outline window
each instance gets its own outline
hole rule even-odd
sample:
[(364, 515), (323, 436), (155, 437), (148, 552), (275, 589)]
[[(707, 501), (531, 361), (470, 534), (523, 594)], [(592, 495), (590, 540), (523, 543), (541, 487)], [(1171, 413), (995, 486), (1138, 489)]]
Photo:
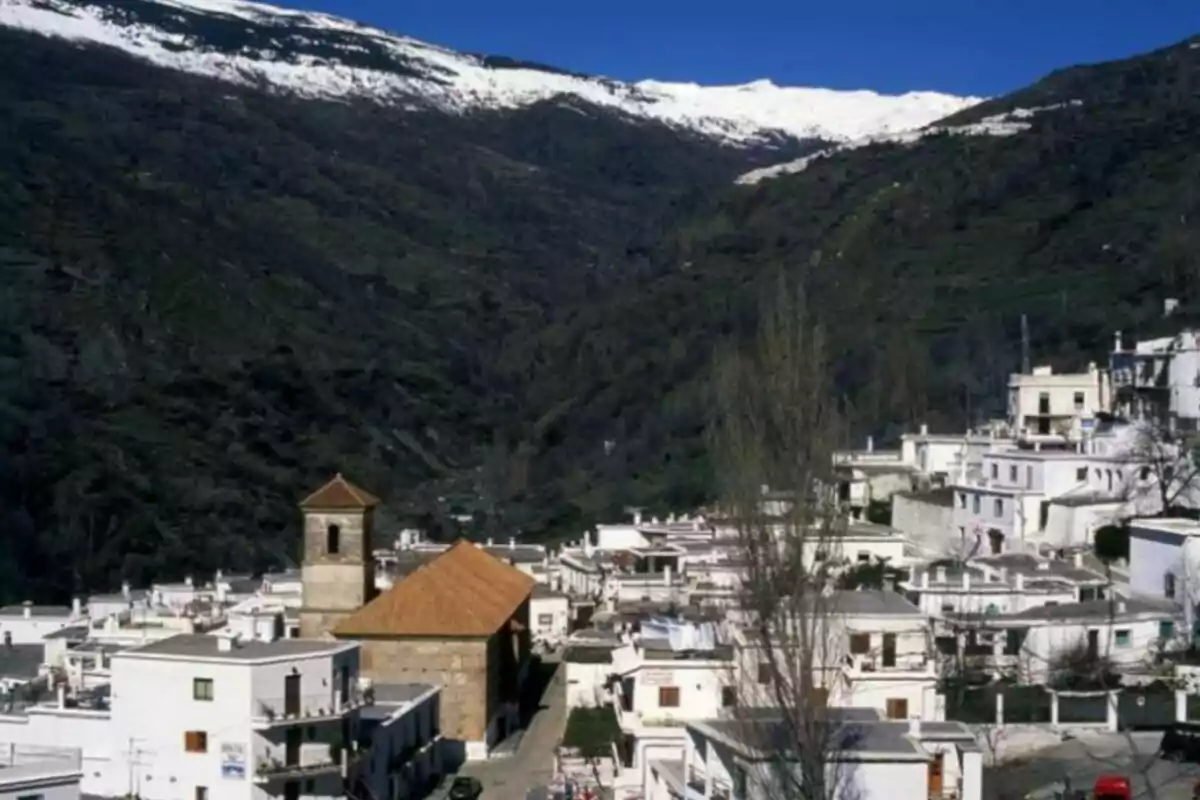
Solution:
[(868, 563), (871, 558), (870, 552), (866, 551), (859, 551), (856, 556), (858, 563)]
[(981, 500), (979, 495), (973, 495), (972, 511), (975, 515), (980, 513)]
[(553, 614), (539, 614), (537, 618), (537, 623), (539, 627), (550, 627), (553, 623)]
[(814, 560), (817, 562), (822, 562), (826, 560), (827, 556), (824, 550), (817, 550), (814, 555)]
[(331, 524), (327, 527), (326, 550), (327, 554), (338, 554), (340, 551), (340, 527), (335, 524)]
[(194, 790), (194, 800), (208, 800), (209, 795), (207, 786), (196, 786)]
[(1163, 580), (1164, 582), (1164, 597), (1168, 599), (1174, 599), (1176, 594), (1176, 576), (1172, 573), (1169, 572), (1164, 574)]
[(952, 603), (943, 603), (941, 606), (941, 611), (944, 613), (952, 613), (956, 610)]
[(993, 516), (999, 518), (1003, 516), (1004, 510), (1004, 504), (1002, 499), (998, 498), (993, 501)]
[(737, 702), (737, 689), (733, 686), (723, 686), (721, 689), (721, 706), (725, 708), (730, 708), (736, 706)]
[(1127, 648), (1131, 646), (1131, 632), (1127, 629), (1116, 630), (1114, 636), (1114, 643), (1117, 648)]
[(1159, 638), (1162, 640), (1169, 640), (1174, 638), (1175, 634), (1174, 622), (1170, 620), (1164, 620), (1159, 622)]
[(39, 794), (35, 794), (19, 795), (16, 800), (44, 800), (45, 796), (46, 795), (38, 793)]
[(1073, 398), (1074, 406), (1076, 410), (1080, 410), (1084, 408), (1085, 397), (1083, 392), (1075, 392)]
[(680, 704), (680, 691), (679, 687), (663, 686), (659, 688), (659, 694), (658, 703), (660, 708), (677, 708)]
[(965, 509), (967, 505), (967, 496), (965, 492), (959, 492), (958, 495), (960, 508)]
[(849, 637), (849, 649), (851, 654), (867, 654), (870, 650), (870, 633), (852, 633)]
[(1088, 477), (1088, 471), (1087, 467), (1081, 467), (1076, 470), (1076, 480), (1079, 482), (1086, 482)]
[(904, 720), (908, 718), (907, 709), (907, 698), (888, 698), (886, 702), (886, 714), (888, 719), (893, 720)]
[(199, 701), (213, 701), (213, 680), (209, 678), (195, 678), (193, 681), (193, 699)]
[(1143, 482), (1149, 480), (1151, 475), (1151, 471), (1149, 467), (1144, 466), (1140, 470), (1140, 478)]
[(207, 733), (203, 731), (187, 731), (185, 734), (185, 751), (191, 753), (205, 753), (208, 751), (207, 744)]
[(765, 662), (758, 665), (758, 676), (757, 674), (758, 683), (764, 685), (771, 683), (772, 674), (771, 665)]
[(745, 800), (747, 792), (747, 777), (745, 768), (739, 765), (735, 765), (732, 770), (731, 779), (734, 800)]
[(998, 479), (999, 469), (997, 463), (991, 463), (991, 475), (992, 479)]
[(1009, 479), (1011, 483), (1016, 483), (1018, 479), (1018, 466), (1014, 464), (1015, 465), (1010, 465), (1009, 474)]
[(1033, 486), (1034, 476), (1033, 466), (1026, 466), (1026, 488), (1030, 490)]

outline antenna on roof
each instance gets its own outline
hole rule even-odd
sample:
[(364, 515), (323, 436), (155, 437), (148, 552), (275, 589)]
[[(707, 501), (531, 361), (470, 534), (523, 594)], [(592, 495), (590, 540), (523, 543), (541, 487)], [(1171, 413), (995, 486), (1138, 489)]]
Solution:
[(1021, 319), (1021, 368), (1022, 374), (1028, 375), (1031, 371), (1030, 354), (1030, 339), (1027, 315), (1022, 312)]

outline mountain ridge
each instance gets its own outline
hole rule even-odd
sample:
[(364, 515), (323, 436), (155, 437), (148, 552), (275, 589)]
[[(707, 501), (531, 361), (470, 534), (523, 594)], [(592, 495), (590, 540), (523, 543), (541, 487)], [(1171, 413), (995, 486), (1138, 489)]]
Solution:
[(686, 129), (736, 144), (764, 144), (778, 137), (840, 141), (919, 127), (981, 102), (984, 98), (960, 97), (929, 91), (896, 95), (799, 87), (779, 87), (766, 80), (731, 86), (705, 86), (649, 80), (627, 83), (596, 76), (584, 76), (503, 56), (473, 56), (329, 15), (237, 0), (0, 0), (0, 25), (114, 47), (161, 66), (207, 75), (226, 81), (265, 85), (315, 99), (364, 98), (386, 103), (428, 105), (456, 113), (480, 109), (517, 109), (567, 94), (595, 106)]

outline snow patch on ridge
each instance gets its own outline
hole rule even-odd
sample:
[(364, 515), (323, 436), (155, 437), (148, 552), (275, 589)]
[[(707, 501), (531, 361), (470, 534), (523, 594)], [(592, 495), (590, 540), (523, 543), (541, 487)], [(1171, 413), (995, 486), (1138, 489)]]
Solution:
[(927, 137), (944, 134), (971, 136), (1011, 136), (1028, 130), (1032, 125), (1028, 120), (1037, 114), (1062, 108), (1082, 105), (1081, 101), (1073, 100), (1066, 103), (1027, 109), (1020, 108), (1001, 114), (988, 116), (974, 123), (953, 126), (935, 125), (894, 133), (884, 133), (871, 135), (823, 149), (796, 160), (753, 170), (735, 179), (737, 184), (750, 185), (768, 179), (801, 172), (815, 161), (836, 154), (877, 144), (913, 144)]
[[(818, 88), (780, 87), (765, 79), (738, 86), (704, 86), (648, 80), (630, 83), (517, 66), (493, 66), (482, 59), (328, 15), (236, 0), (37, 0), (0, 0), (0, 24), (45, 35), (114, 47), (160, 66), (245, 85), (266, 85), (275, 90), (318, 99), (364, 98), (404, 108), (416, 99), (426, 106), (457, 114), (479, 109), (515, 109), (565, 95), (602, 107), (742, 145), (771, 141), (775, 135), (840, 142), (911, 131), (983, 100), (929, 92), (883, 95), (868, 91), (837, 91)], [(269, 46), (230, 47), (204, 40), (201, 25), (193, 33), (182, 33), (196, 18), (223, 23)], [(158, 13), (160, 25), (139, 23), (139, 9)]]

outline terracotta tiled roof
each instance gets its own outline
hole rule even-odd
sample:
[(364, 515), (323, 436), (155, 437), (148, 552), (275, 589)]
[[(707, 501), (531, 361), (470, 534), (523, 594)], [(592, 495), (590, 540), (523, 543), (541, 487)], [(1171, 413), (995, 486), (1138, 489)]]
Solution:
[(432, 561), (409, 575), (339, 624), (334, 632), (339, 636), (408, 636), (487, 637), (501, 629), (530, 594), (535, 581), (531, 577), (494, 557), (481, 548), (465, 540), (460, 540)]
[(341, 473), (337, 473), (333, 479), (311, 494), (300, 503), (300, 508), (313, 509), (370, 509), (382, 502), (377, 497), (346, 480)]

